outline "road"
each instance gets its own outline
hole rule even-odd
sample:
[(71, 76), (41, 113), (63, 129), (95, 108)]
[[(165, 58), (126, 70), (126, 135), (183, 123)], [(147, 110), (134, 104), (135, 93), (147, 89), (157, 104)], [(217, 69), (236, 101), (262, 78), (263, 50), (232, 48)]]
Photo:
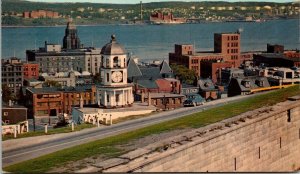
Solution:
[[(35, 137), (27, 138), (31, 142), (26, 146), (16, 146), (14, 149), (14, 144), (19, 144), (27, 140), (26, 138), (18, 139), (11, 141), (5, 141), (1, 144), (5, 144), (2, 154), (2, 163), (3, 167), (24, 161), (31, 159), (54, 152), (60, 150), (70, 147), (86, 143), (122, 133), (131, 131), (148, 126), (181, 117), (195, 113), (200, 112), (204, 110), (217, 107), (229, 103), (244, 100), (248, 98), (253, 96), (263, 94), (261, 93), (253, 95), (247, 96), (240, 96), (228, 98), (212, 101), (200, 106), (194, 107), (186, 107), (174, 110), (167, 111), (158, 113), (147, 117), (134, 120), (127, 121), (113, 125), (109, 126), (104, 126), (97, 128), (64, 134), (57, 136), (56, 138), (48, 138), (44, 141), (38, 141), (39, 137)], [(10, 148), (4, 148), (9, 146)]]

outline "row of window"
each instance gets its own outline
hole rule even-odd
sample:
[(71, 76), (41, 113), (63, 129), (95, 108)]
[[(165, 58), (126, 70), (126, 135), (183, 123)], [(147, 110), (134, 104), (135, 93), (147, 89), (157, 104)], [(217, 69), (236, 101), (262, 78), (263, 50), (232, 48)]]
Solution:
[(238, 53), (238, 49), (227, 49), (227, 53), (229, 54), (230, 53)]
[(3, 67), (2, 68), (3, 73), (5, 71), (21, 71), (22, 69), (22, 67), (16, 67), (12, 68), (8, 67), (9, 68)]
[(198, 64), (199, 62), (199, 60), (197, 59), (192, 59), (192, 64)]
[[(118, 56), (117, 56), (113, 58), (113, 68), (118, 68), (122, 67), (121, 62), (121, 61)], [(104, 67), (104, 66), (108, 68), (110, 67), (110, 60), (108, 57), (105, 62), (107, 63), (105, 65), (104, 61), (104, 57), (102, 55), (101, 60), (101, 66)], [(126, 67), (126, 58), (124, 58), (123, 63), (123, 67)]]
[(41, 66), (79, 66), (79, 65), (83, 66), (84, 64), (81, 62), (60, 62), (52, 63), (46, 62), (48, 63), (41, 63)]
[(24, 76), (32, 75), (35, 76), (38, 74), (36, 72), (28, 73), (29, 72), (24, 72)]
[(238, 36), (230, 36), (232, 37), (228, 36), (227, 40), (238, 40)]
[(61, 61), (59, 60), (63, 61), (74, 60), (81, 61), (85, 60), (81, 57), (53, 57), (51, 58), (36, 58), (37, 61), (46, 61), (44, 60), (51, 61)]
[(8, 76), (12, 76), (17, 75), (15, 76), (21, 75), (21, 72), (11, 73), (4, 73), (3, 71), (2, 76), (4, 77)]
[(4, 82), (20, 82), (23, 80), (19, 79), (9, 78), (10, 79), (4, 78), (3, 77), (1, 81)]
[(236, 55), (232, 55), (231, 58), (231, 60), (238, 60), (238, 56)]
[[(31, 71), (36, 71), (38, 69), (31, 67), (33, 68), (30, 68)], [(25, 67), (24, 70), (24, 71), (28, 71), (29, 68)]]
[(227, 47), (238, 47), (238, 42), (233, 42), (231, 43), (227, 43)]

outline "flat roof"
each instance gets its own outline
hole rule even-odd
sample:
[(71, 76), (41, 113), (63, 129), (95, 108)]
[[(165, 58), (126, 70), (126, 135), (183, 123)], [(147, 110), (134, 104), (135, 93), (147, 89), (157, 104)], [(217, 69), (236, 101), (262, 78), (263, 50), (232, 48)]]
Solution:
[(64, 92), (83, 92), (90, 91), (92, 87), (92, 85), (84, 85), (84, 86), (68, 87), (61, 88), (53, 87), (34, 88), (26, 88), (30, 91), (35, 94), (49, 93)]

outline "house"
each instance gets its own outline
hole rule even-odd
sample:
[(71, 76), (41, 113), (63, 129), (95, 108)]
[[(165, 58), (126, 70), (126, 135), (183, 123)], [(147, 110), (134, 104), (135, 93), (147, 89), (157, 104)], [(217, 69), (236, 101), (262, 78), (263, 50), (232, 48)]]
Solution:
[(84, 105), (94, 105), (96, 102), (96, 90), (94, 85), (86, 85), (84, 86), (71, 87), (59, 88), (54, 87), (32, 88), (26, 88), (26, 94), (27, 100), (25, 101), (25, 105), (28, 109), (28, 115), (34, 118), (36, 122), (47, 123), (55, 122), (60, 114), (70, 114), (73, 106), (79, 106), (80, 102), (82, 96)]
[(269, 69), (268, 71), (269, 73), (267, 73), (272, 75), (267, 76), (269, 81), (272, 86), (285, 85), (293, 84), (298, 83), (299, 85), (300, 81), (300, 78), (295, 76), (295, 71), (291, 69), (287, 68), (279, 68), (274, 71), (270, 73), (270, 71)]
[(202, 97), (206, 100), (214, 100), (218, 98), (218, 90), (215, 86), (212, 80), (208, 78), (204, 79), (200, 79), (198, 80), (199, 92)]
[(128, 73), (128, 81), (134, 83), (134, 93), (136, 94), (151, 92), (160, 93), (158, 92), (171, 93), (180, 93), (181, 89), (180, 90), (181, 86), (180, 81), (174, 78), (174, 75), (172, 70), (166, 61), (161, 62), (163, 63), (158, 64), (154, 64), (143, 66), (138, 66), (135, 61), (131, 58), (128, 61), (128, 67), (127, 65)]
[[(144, 97), (144, 101), (149, 103), (149, 105), (152, 105), (159, 109), (167, 110), (172, 109), (178, 108), (183, 106), (183, 104), (185, 96), (181, 94), (160, 93), (159, 93), (146, 93)], [(150, 103), (149, 101), (150, 99)]]
[(3, 105), (2, 108), (2, 134), (13, 134), (15, 130), (19, 135), (20, 133), (27, 132), (29, 131), (29, 127), (27, 119), (27, 108), (17, 105), (12, 105), (12, 102), (10, 101), (9, 105)]
[(194, 94), (199, 94), (199, 86), (197, 86), (186, 84), (182, 84), (181, 89), (180, 95), (181, 94), (185, 95)]
[(238, 95), (247, 95), (252, 93), (258, 89), (262, 88), (261, 89), (270, 87), (267, 77), (263, 77), (252, 76), (248, 77), (239, 77), (231, 78), (231, 80), (228, 87), (228, 97), (230, 97)]

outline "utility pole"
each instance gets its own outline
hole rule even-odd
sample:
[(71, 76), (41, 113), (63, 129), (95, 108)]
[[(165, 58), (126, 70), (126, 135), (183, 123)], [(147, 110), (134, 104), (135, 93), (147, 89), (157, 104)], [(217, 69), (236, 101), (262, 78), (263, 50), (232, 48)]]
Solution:
[(140, 20), (142, 24), (143, 22), (143, 14), (142, 5), (142, 1), (140, 1)]

